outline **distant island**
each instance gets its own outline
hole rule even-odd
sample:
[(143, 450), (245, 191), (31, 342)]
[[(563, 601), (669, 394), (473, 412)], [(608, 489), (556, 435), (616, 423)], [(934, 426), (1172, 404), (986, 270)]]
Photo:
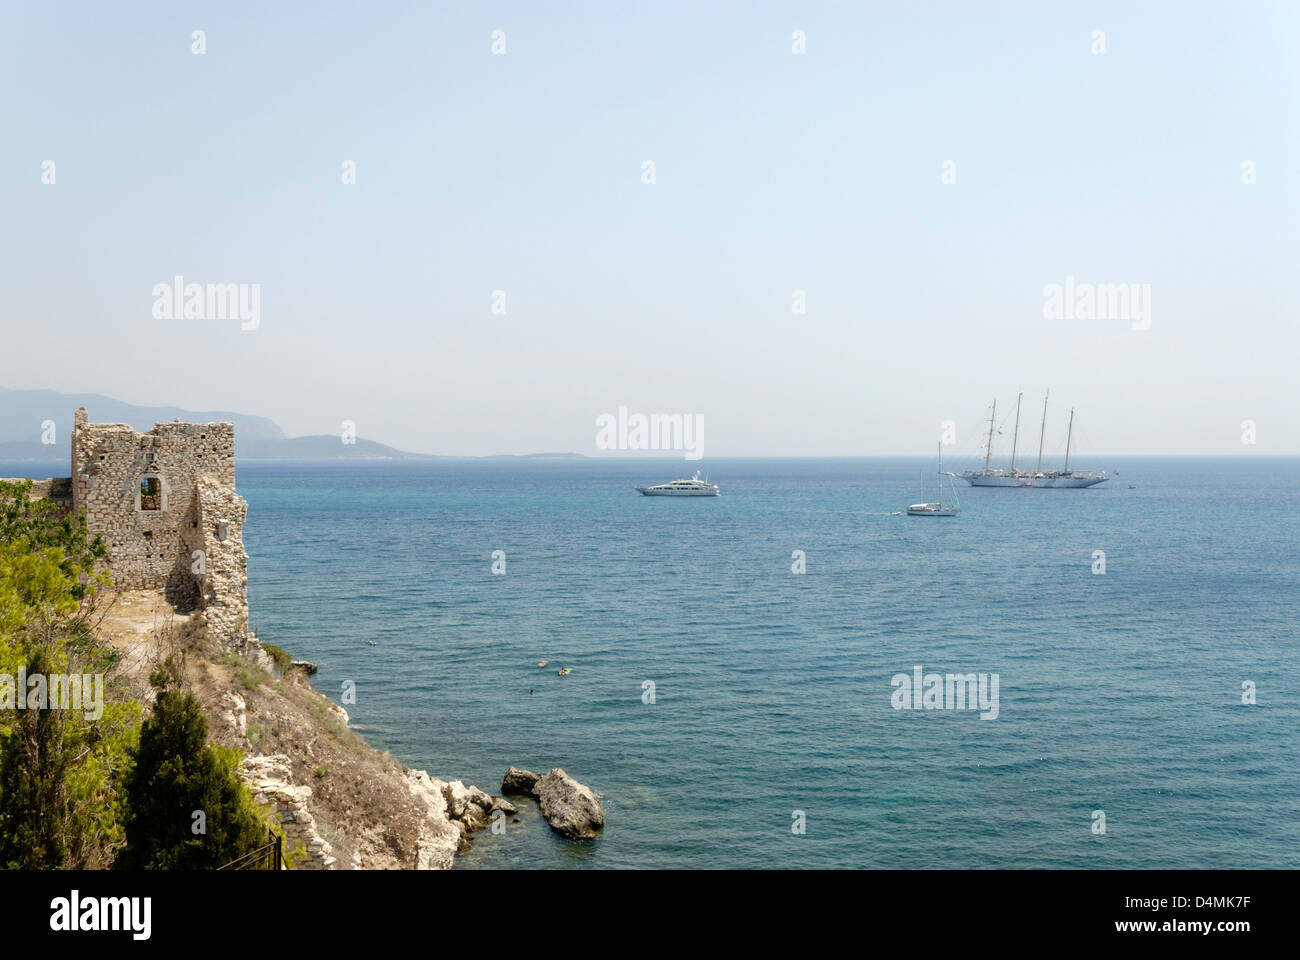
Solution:
[[(9, 390), (0, 386), (0, 461), (63, 461), (69, 458), (72, 426), (68, 411), (83, 407), (95, 410), (96, 418), (105, 422), (121, 422), (142, 433), (161, 423), (178, 419), (187, 422), (234, 422), (237, 460), (424, 460), (459, 459), (446, 456), (403, 451), (379, 442), (357, 437), (353, 443), (342, 443), (339, 435), (286, 436), (282, 428), (269, 418), (225, 411), (196, 411), (175, 407), (140, 406), (95, 394), (65, 394), (50, 390)], [(576, 453), (539, 453), (522, 455), (498, 455), (465, 459), (576, 459), (584, 456)], [(45, 425), (52, 422), (54, 443), (44, 442), (50, 434)]]

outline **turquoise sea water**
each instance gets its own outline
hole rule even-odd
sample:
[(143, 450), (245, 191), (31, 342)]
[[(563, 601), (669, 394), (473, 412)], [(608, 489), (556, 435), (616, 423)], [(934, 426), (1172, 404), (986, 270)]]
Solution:
[[(720, 460), (706, 464), (722, 498), (641, 498), (631, 487), (690, 474), (683, 461), (479, 461), (240, 464), (253, 622), (264, 639), (320, 664), (315, 687), (337, 700), (345, 680), (355, 681), (354, 726), (409, 765), (494, 790), (510, 764), (542, 771), (558, 765), (602, 795), (609, 822), (600, 840), (575, 844), (553, 837), (533, 811), (503, 837), (481, 832), (457, 867), (1300, 867), (1300, 672), (1296, 667), (1300, 613), (1300, 458), (1107, 459), (1120, 476), (1092, 490), (959, 489), (963, 510), (956, 519), (889, 516), (919, 498), (920, 459)], [(982, 721), (975, 711), (895, 711), (890, 678), (919, 664), (928, 672), (999, 674), (999, 717)], [(506, 574), (491, 573), (493, 550), (506, 551)], [(806, 574), (792, 574), (792, 550), (806, 552)], [(1242, 705), (1242, 682), (1256, 684), (1258, 704)], [(806, 834), (791, 833), (794, 810), (805, 812)], [(1106, 834), (1092, 833), (1094, 810), (1105, 811)], [(1093, 551), (1105, 551), (1106, 573), (1093, 574)], [(655, 682), (655, 704), (643, 703), (643, 682)]]

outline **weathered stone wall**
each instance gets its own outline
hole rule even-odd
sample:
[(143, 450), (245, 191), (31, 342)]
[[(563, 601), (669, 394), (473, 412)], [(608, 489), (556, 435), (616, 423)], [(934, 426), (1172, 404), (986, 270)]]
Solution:
[(321, 870), (339, 869), (339, 863), (330, 844), (319, 833), (315, 819), (307, 806), (313, 794), (311, 788), (293, 784), (290, 775), (291, 761), (286, 755), (260, 755), (245, 758), (241, 772), (246, 783), (250, 786), (255, 802), (267, 808), (279, 822), (284, 834), (286, 854), (300, 844), (306, 859), (296, 865), (296, 869)]
[(115, 587), (125, 590), (161, 588), (179, 609), (202, 607), (211, 632), (226, 644), (241, 646), (248, 640), (246, 558), (241, 535), (248, 504), (235, 493), (234, 426), (228, 422), (193, 424), (176, 421), (158, 424), (148, 432), (138, 433), (126, 424), (91, 424), (85, 408), (76, 411), (72, 441), (72, 509), (84, 511), (90, 531), (101, 535), (106, 543)]
[[(47, 499), (59, 507), (72, 508), (71, 478), (47, 478), (45, 479), (32, 479), (32, 486), (28, 495), (30, 499), (35, 500)], [(13, 483), (20, 483), (29, 478), (0, 478), (0, 482)]]
[(50, 478), (37, 480), (30, 478), (0, 478), (0, 483), (6, 483), (17, 484), (32, 479), (32, 486), (28, 494), (30, 500), (47, 500), (59, 508), (63, 517), (72, 514), (71, 478)]
[(206, 570), (199, 579), (200, 601), (211, 632), (231, 644), (240, 644), (248, 635), (247, 574), (247, 558), (242, 541), (242, 531), (248, 504), (235, 493), (233, 486), (227, 486), (209, 476), (202, 476), (197, 483), (197, 527), (191, 529), (187, 543), (191, 555), (201, 550)]

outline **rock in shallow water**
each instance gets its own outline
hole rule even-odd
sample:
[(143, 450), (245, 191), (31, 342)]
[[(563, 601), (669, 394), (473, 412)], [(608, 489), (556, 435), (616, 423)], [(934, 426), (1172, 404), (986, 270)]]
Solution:
[(535, 786), (541, 778), (539, 774), (526, 770), (522, 770), (511, 766), (504, 777), (502, 782), (501, 789), (503, 794), (519, 794), (532, 795)]
[(486, 810), (474, 803), (467, 804), (460, 820), (470, 831), (482, 829), (489, 824), (489, 817)]
[(473, 802), (473, 798), (471, 794), (471, 789), (466, 787), (461, 780), (454, 780), (443, 784), (443, 791), (447, 805), (448, 815), (453, 819), (460, 819), (464, 816), (467, 806)]
[(563, 769), (553, 768), (547, 775), (537, 780), (533, 791), (539, 802), (541, 813), (553, 830), (569, 838), (593, 838), (605, 823), (604, 811), (593, 791), (569, 777)]

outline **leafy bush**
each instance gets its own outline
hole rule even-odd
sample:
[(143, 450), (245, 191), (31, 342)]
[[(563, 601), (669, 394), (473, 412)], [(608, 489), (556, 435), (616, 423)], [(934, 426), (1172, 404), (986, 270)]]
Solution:
[(152, 716), (142, 725), (134, 769), (127, 782), (126, 846), (116, 865), (128, 869), (213, 869), (266, 843), (266, 825), (247, 787), (238, 779), (239, 752), (207, 742), (207, 724), (199, 704), (190, 693), (169, 689), (159, 693)]
[(83, 709), (63, 709), (57, 704), (40, 704), (44, 708), (17, 710), (19, 697), (30, 707), (35, 690), (18, 688), (12, 679), (0, 689), (0, 866), (12, 868), (104, 868), (123, 844), (123, 785), (140, 723), (141, 705), (121, 694), (121, 679), (116, 674), (118, 655), (95, 638), (99, 590), (111, 581), (100, 563), (107, 553), (100, 537), (89, 537), (83, 516), (73, 517), (48, 500), (30, 500), (31, 481), (17, 483), (0, 482), (0, 675), (12, 678), (22, 669), (29, 675), (72, 674), (98, 676), (103, 699), (96, 705), (83, 702)]
[(292, 660), (290, 654), (281, 648), (275, 645), (263, 642), (261, 646), (266, 653), (271, 656), (276, 668), (281, 674), (290, 668)]

